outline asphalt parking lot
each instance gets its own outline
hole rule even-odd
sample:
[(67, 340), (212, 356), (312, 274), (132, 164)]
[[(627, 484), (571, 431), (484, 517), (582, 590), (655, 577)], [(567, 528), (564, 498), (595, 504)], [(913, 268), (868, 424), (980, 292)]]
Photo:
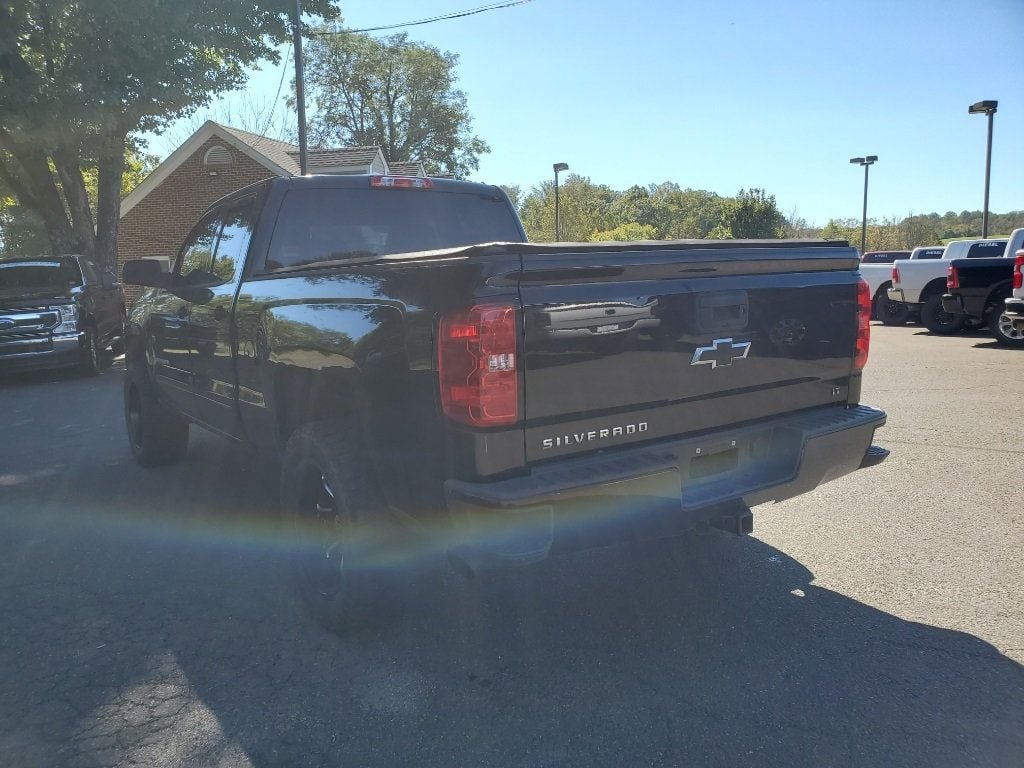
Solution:
[(877, 440), (894, 452), (888, 461), (784, 504), (755, 509), (755, 535), (744, 539), (715, 532), (650, 544), (584, 552), (479, 583), (446, 573), (432, 592), (386, 629), (343, 638), (309, 621), (290, 589), (271, 473), (249, 454), (196, 431), (188, 459), (179, 466), (148, 472), (134, 466), (122, 431), (120, 362), (95, 380), (51, 373), (0, 381), (0, 764), (12, 766), (960, 766), (1020, 766), (1024, 760), (1024, 447), (1023, 352), (999, 348), (986, 334), (934, 337), (917, 327), (875, 327), (864, 400), (888, 410), (889, 423)]

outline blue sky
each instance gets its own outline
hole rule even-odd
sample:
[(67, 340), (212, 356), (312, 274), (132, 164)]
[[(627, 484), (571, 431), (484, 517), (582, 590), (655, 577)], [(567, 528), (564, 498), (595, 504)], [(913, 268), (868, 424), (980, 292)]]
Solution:
[[(1024, 208), (1024, 0), (909, 0), (833, 2), (829, 0), (614, 2), (610, 0), (534, 0), (526, 5), (408, 29), (411, 37), (460, 54), (459, 84), (467, 94), (476, 132), (492, 146), (474, 179), (495, 183), (518, 184), (527, 189), (550, 176), (553, 161), (567, 161), (571, 170), (617, 189), (666, 180), (731, 196), (741, 187), (762, 187), (775, 195), (783, 212), (797, 211), (812, 223), (824, 224), (830, 217), (860, 218), (863, 172), (847, 162), (856, 155), (879, 154), (871, 173), (869, 217), (982, 208), (986, 118), (966, 114), (970, 102), (997, 98), (990, 209), (999, 212)], [(405, 21), (486, 4), (484, 0), (344, 0), (341, 6), (347, 27), (356, 28)], [(271, 67), (254, 75), (248, 87), (265, 99), (274, 96), (281, 70)], [(173, 148), (157, 137), (150, 149), (163, 157)]]

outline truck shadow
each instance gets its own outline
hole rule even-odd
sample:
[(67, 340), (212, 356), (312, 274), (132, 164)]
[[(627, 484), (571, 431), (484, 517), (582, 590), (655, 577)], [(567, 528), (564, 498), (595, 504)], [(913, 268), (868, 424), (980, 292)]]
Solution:
[(408, 609), (386, 626), (343, 637), (325, 632), (305, 616), (288, 579), (287, 552), (273, 508), (274, 482), (256, 460), (216, 440), (198, 436), (185, 465), (147, 473), (128, 465), (120, 440), (94, 450), (56, 478), (26, 459), (3, 502), (2, 584), (7, 638), (0, 648), (6, 683), (0, 694), (0, 746), (15, 764), (213, 764), (267, 766), (320, 765), (722, 765), (1017, 765), (1024, 750), (1024, 669), (975, 636), (905, 620), (813, 583), (813, 574), (799, 562), (755, 538), (740, 538), (717, 532), (567, 555), (526, 569), (499, 571), (471, 581), (445, 571), (429, 571)]

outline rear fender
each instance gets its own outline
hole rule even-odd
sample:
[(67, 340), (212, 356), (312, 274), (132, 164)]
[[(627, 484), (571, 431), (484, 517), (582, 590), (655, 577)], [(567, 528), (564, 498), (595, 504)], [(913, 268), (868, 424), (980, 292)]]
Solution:
[(397, 406), (390, 401), (391, 390), (379, 386), (385, 368), (390, 376), (407, 368), (402, 340), (402, 314), (396, 307), (365, 303), (292, 304), (274, 307), (265, 313), (260, 335), (265, 346), (263, 354), (271, 380), (266, 392), (267, 403), (275, 417), (278, 447), (282, 448), (295, 430), (312, 421), (355, 418), (364, 430), (372, 428), (373, 416), (385, 408)]
[(993, 311), (1003, 311), (1006, 299), (1012, 297), (1012, 282), (1008, 280), (998, 284), (991, 290), (986, 299), (985, 304), (985, 313), (986, 317)]
[(933, 295), (943, 295), (947, 289), (946, 277), (936, 278), (925, 285), (920, 294), (920, 303), (924, 303)]

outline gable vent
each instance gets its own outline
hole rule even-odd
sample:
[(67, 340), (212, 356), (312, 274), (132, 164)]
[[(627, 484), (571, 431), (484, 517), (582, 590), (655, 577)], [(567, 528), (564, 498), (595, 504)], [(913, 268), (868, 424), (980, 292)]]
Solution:
[(204, 165), (209, 167), (214, 166), (224, 166), (232, 164), (232, 156), (229, 149), (223, 146), (218, 145), (210, 148), (204, 155)]

